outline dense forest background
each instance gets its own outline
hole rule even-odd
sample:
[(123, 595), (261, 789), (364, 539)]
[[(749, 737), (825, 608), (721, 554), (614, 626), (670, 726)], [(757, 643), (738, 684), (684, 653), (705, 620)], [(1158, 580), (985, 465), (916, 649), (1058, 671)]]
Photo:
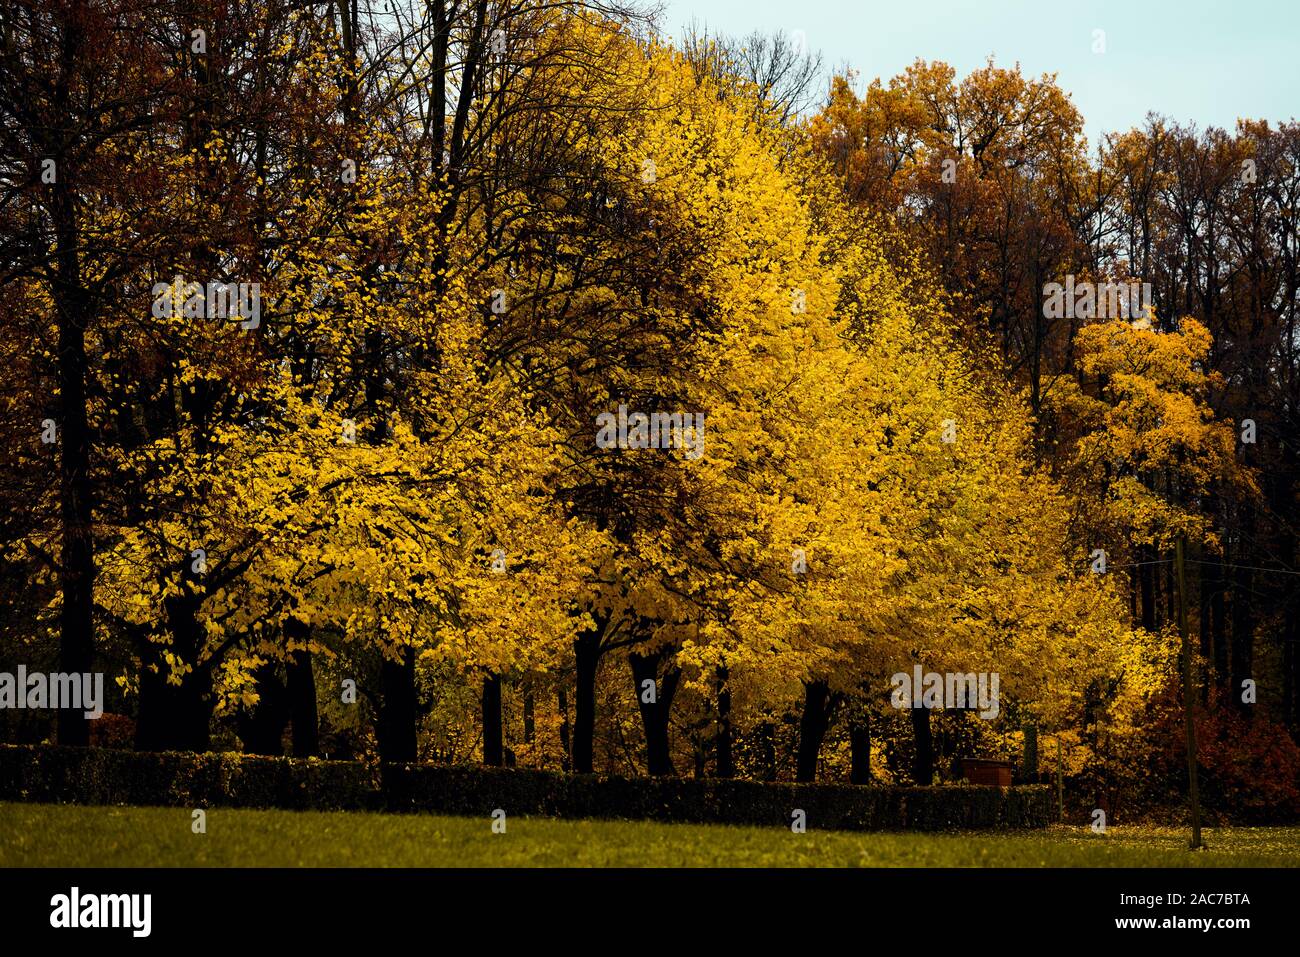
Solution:
[[(387, 760), (477, 761), (590, 772), (929, 783), (954, 779), (956, 757), (1010, 756), (1023, 780), (1062, 764), (1072, 795), (1111, 812), (1171, 804), (1184, 789), (1176, 553), (1182, 550), (1203, 784), (1212, 806), (1230, 814), (1300, 813), (1297, 508), (1300, 125), (1243, 118), (1233, 131), (1183, 126), (1159, 117), (1090, 145), (1067, 90), (994, 62), (964, 78), (937, 61), (864, 86), (779, 35), (731, 39), (693, 30), (671, 44), (639, 10), (561, 0), (293, 4), (272, 0), (5, 0), (0, 6), (0, 512), (0, 671), (105, 672), (109, 713), (0, 711), (0, 740)], [(1001, 677), (999, 714), (896, 707), (889, 677), (917, 666)], [(601, 448), (597, 420), (616, 409), (704, 417), (699, 448)], [(1045, 309), (1047, 288), (1147, 283), (1150, 310)], [(215, 283), (257, 284), (256, 312), (213, 315)]]

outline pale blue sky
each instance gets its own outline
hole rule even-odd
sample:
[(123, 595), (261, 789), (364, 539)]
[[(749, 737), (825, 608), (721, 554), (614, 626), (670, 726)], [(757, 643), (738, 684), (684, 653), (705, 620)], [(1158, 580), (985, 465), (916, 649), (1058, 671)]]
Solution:
[[(821, 50), (829, 67), (851, 64), (865, 79), (893, 77), (918, 57), (945, 60), (963, 76), (993, 54), (999, 65), (1010, 66), (1018, 60), (1025, 74), (1055, 73), (1084, 116), (1090, 145), (1095, 146), (1099, 132), (1137, 126), (1151, 109), (1181, 121), (1232, 128), (1238, 116), (1279, 121), (1300, 117), (1300, 0), (1069, 0), (889, 0), (665, 0), (664, 30), (672, 36), (693, 19), (720, 32), (742, 36), (752, 30), (805, 32), (809, 47)], [(1093, 29), (1105, 30), (1106, 53), (1093, 54)]]

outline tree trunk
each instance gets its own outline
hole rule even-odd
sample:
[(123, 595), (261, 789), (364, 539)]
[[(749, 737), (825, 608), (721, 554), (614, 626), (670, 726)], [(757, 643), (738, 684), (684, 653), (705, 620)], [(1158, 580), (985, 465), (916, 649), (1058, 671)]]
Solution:
[(567, 695), (564, 689), (560, 688), (557, 693), (557, 703), (561, 718), (561, 722), (559, 731), (561, 747), (561, 762), (563, 771), (570, 772), (572, 765), (572, 758), (569, 717)]
[(481, 700), (483, 735), (483, 761), (487, 766), (501, 767), (504, 763), (501, 681), (500, 674), (488, 673), (483, 680)]
[(1023, 749), (1022, 778), (1025, 783), (1037, 783), (1039, 758), (1038, 745), (1038, 727), (1033, 724), (1024, 724), (1023, 729)]
[(1211, 610), (1210, 623), (1215, 685), (1219, 688), (1223, 688), (1229, 679), (1229, 650), (1226, 625), (1226, 592), (1227, 584), (1223, 560), (1220, 556), (1214, 556), (1211, 571), (1213, 578), (1213, 587), (1210, 598)]
[(236, 720), (238, 731), (246, 754), (279, 756), (283, 754), (283, 733), (289, 718), (285, 689), (278, 677), (276, 663), (268, 662), (257, 667), (253, 672), (254, 685), (258, 695), (258, 702), (252, 709), (240, 712)]
[(1199, 633), (1199, 653), (1204, 660), (1211, 661), (1213, 654), (1212, 629), (1212, 604), (1213, 584), (1212, 565), (1209, 553), (1202, 549), (1199, 553), (1201, 558), (1198, 575), (1199, 581), (1199, 593), (1198, 608), (1200, 620)]
[(176, 751), (203, 752), (208, 750), (207, 727), (201, 699), (196, 692), (192, 675), (186, 675), (180, 687), (167, 683), (167, 668), (164, 664), (159, 672), (145, 671), (141, 676), (139, 712), (136, 730), (136, 749), (143, 751)]
[(576, 693), (573, 738), (573, 766), (576, 773), (592, 773), (594, 750), (595, 690), (600, 653), (599, 645), (601, 629), (591, 629), (580, 634), (574, 643), (576, 664)]
[(775, 725), (770, 721), (764, 721), (757, 729), (758, 747), (760, 755), (760, 779), (766, 781), (775, 781), (777, 777), (777, 771), (775, 741)]
[[(1297, 645), (1300, 635), (1296, 619), (1300, 612), (1300, 590), (1285, 584), (1288, 580), (1288, 576), (1270, 576), (1283, 586), (1279, 603), (1282, 623), (1283, 661), (1282, 689), (1284, 722), (1294, 733), (1300, 725), (1300, 650)], [(1282, 454), (1282, 464), (1276, 479), (1274, 513), (1281, 515), (1292, 515), (1296, 498), (1292, 477), (1296, 474), (1296, 454), (1294, 443), (1285, 443)], [(1283, 564), (1291, 568), (1297, 565), (1297, 537), (1294, 531), (1296, 524), (1294, 520), (1287, 522), (1279, 540), (1278, 553)]]
[[(647, 655), (632, 652), (629, 656), (636, 694), (645, 732), (647, 769), (650, 776), (670, 776), (676, 774), (670, 758), (669, 723), (671, 705), (680, 677), (680, 670), (675, 667), (666, 668), (662, 678), (658, 676), (659, 665), (667, 655), (667, 648)], [(647, 688), (646, 682), (652, 682), (653, 688)]]
[(801, 721), (799, 742), (797, 754), (796, 780), (800, 782), (815, 782), (819, 752), (829, 725), (830, 709), (830, 697), (828, 685), (823, 681), (805, 682), (805, 704)]
[(166, 663), (159, 663), (160, 672), (142, 666), (139, 684), (139, 699), (135, 733), (135, 748), (139, 751), (160, 751), (175, 750), (174, 731), (178, 727), (177, 708), (174, 701), (175, 689), (166, 683)]
[[(314, 757), (319, 755), (318, 720), (317, 698), (312, 653), (304, 648), (292, 651), (287, 667), (288, 692), (292, 730), (292, 748), (294, 757)], [(305, 631), (307, 626), (299, 622)]]
[[(1221, 558), (1212, 552), (1202, 549), (1202, 561), (1199, 567), (1200, 590), (1199, 597), (1200, 630), (1199, 639), (1200, 654), (1210, 667), (1202, 682), (1202, 702), (1209, 700), (1211, 690), (1222, 687), (1226, 679), (1228, 654), (1223, 636), (1224, 584), (1222, 578)], [(1213, 508), (1207, 508), (1209, 514), (1214, 515)]]
[(202, 639), (202, 629), (197, 618), (198, 604), (194, 598), (181, 596), (166, 599), (164, 609), (172, 641), (169, 650), (182, 662), (192, 666), (177, 685), (168, 682), (169, 666), (156, 654), (153, 661), (158, 670), (149, 670), (147, 658), (142, 669), (139, 712), (136, 733), (136, 749), (153, 751), (170, 750), (205, 752), (210, 748), (210, 719), (213, 706), (210, 670), (197, 661)]
[(851, 760), (850, 779), (852, 784), (865, 785), (871, 782), (871, 767), (870, 763), (871, 751), (870, 716), (864, 707), (859, 709), (859, 713), (854, 715), (849, 727)]
[(389, 763), (412, 763), (417, 759), (418, 745), (418, 714), (414, 648), (406, 647), (401, 650), (399, 662), (385, 657), (381, 667), (381, 688), (382, 694), (376, 730), (381, 761)]
[[(56, 435), (60, 450), (59, 493), (62, 534), (60, 564), (60, 669), (66, 673), (90, 673), (94, 663), (93, 613), (95, 564), (92, 521), (94, 500), (90, 471), (90, 432), (87, 409), (85, 333), (90, 317), (90, 301), (80, 273), (80, 236), (72, 185), (75, 173), (71, 165), (71, 150), (59, 141), (52, 210), (57, 268), (52, 284), (57, 326), (57, 366), (60, 415)], [(70, 21), (63, 28), (60, 72), (55, 85), (54, 102), (62, 117), (69, 117), (70, 79), (82, 54), (82, 30)], [(56, 738), (59, 744), (81, 746), (89, 745), (89, 724), (81, 708), (59, 710)]]
[(1147, 546), (1140, 546), (1137, 551), (1138, 558), (1141, 563), (1139, 567), (1140, 599), (1143, 628), (1152, 633), (1156, 632), (1158, 618), (1156, 604), (1156, 566), (1152, 564), (1154, 552)]
[[(1232, 704), (1244, 714), (1253, 715), (1253, 707), (1242, 702), (1243, 682), (1253, 677), (1254, 620), (1252, 605), (1255, 599), (1253, 595), (1253, 570), (1247, 566), (1255, 564), (1253, 551), (1243, 547), (1233, 572), (1232, 617), (1232, 635), (1229, 696)], [(1243, 521), (1243, 542), (1252, 540), (1254, 531), (1252, 517), (1247, 506), (1247, 513)]]
[(720, 667), (717, 672), (718, 682), (718, 730), (716, 746), (716, 776), (720, 778), (732, 778), (735, 773), (732, 749), (733, 743), (732, 739), (733, 735), (730, 716), (731, 706), (731, 693), (727, 682), (729, 673), (725, 667)]
[(913, 777), (916, 784), (922, 786), (928, 786), (933, 783), (934, 757), (929, 709), (922, 707), (912, 707), (911, 714), (915, 746), (913, 769)]
[(1297, 615), (1300, 610), (1293, 610), (1290, 614), (1284, 615), (1283, 648), (1284, 671), (1283, 692), (1284, 698), (1283, 707), (1284, 721), (1293, 733), (1300, 728), (1300, 631), (1297, 627)]

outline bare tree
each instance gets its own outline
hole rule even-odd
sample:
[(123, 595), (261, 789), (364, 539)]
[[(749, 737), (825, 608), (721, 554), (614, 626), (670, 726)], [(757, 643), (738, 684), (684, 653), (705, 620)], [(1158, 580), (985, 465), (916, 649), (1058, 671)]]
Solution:
[(751, 97), (754, 101), (756, 114), (766, 115), (782, 126), (790, 124), (821, 104), (827, 86), (822, 53), (808, 50), (800, 35), (778, 32), (767, 34), (758, 30), (739, 40), (711, 32), (694, 22), (683, 30), (681, 46), (698, 79), (707, 78), (717, 84), (722, 95)]

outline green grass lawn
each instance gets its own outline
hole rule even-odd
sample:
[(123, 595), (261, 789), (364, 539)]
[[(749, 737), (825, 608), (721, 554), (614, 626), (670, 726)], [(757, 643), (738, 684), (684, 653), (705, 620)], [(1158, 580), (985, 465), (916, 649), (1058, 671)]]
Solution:
[(215, 809), (207, 811), (207, 834), (193, 834), (189, 809), (0, 803), (0, 866), (958, 866), (1300, 866), (1300, 828), (1224, 828), (1205, 831), (1208, 852), (1188, 852), (1185, 830), (1116, 826), (1104, 837), (1082, 827), (1023, 833), (968, 832), (945, 834), (817, 832), (794, 834), (786, 829), (612, 821), (563, 821), (535, 818), (510, 818), (505, 834), (493, 834), (490, 819), (420, 815)]

